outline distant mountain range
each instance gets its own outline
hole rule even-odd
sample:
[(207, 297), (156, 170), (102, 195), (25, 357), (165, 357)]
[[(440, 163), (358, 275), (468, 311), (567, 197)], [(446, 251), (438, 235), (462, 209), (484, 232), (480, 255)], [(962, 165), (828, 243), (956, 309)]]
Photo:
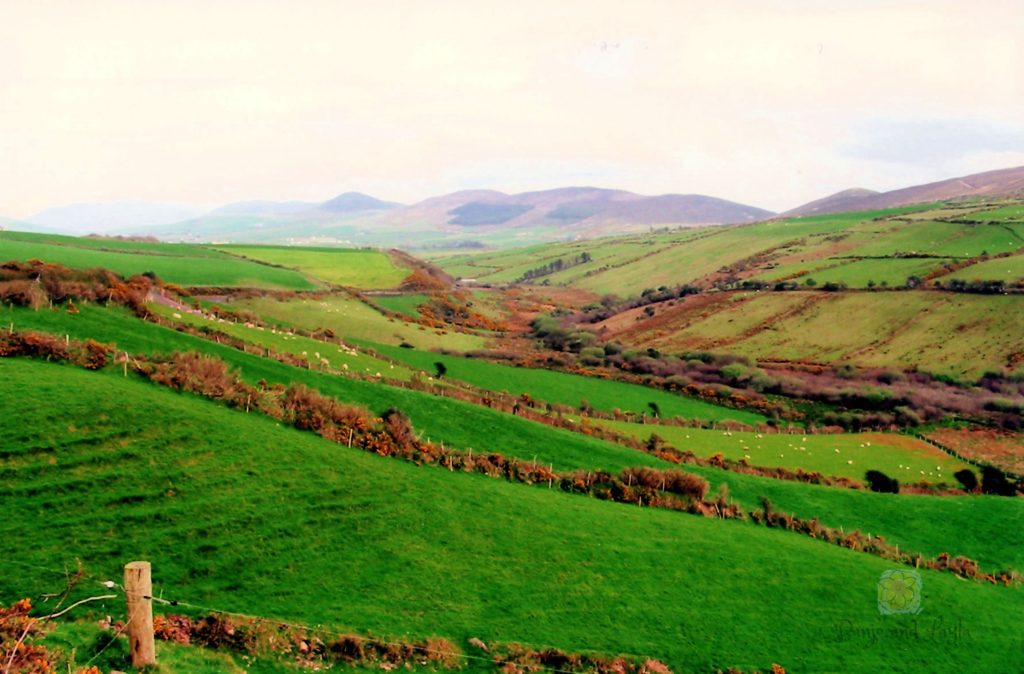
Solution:
[(83, 229), (97, 232), (156, 236), (164, 240), (309, 244), (343, 244), (414, 247), (495, 245), (549, 241), (643, 230), (653, 226), (692, 226), (750, 222), (772, 216), (770, 211), (701, 195), (644, 196), (625, 191), (585, 187), (570, 187), (512, 195), (490, 190), (461, 191), (406, 205), (382, 200), (356, 192), (347, 192), (325, 202), (293, 202), (251, 201), (228, 204), (203, 213), (190, 213), (187, 218), (168, 219), (162, 204), (133, 224), (123, 221), (124, 208), (112, 208), (108, 217), (101, 216), (102, 205), (90, 204), (51, 209), (29, 220), (55, 223), (64, 214), (64, 232), (85, 233)]
[[(753, 222), (775, 216), (770, 211), (709, 196), (676, 194), (645, 196), (626, 191), (591, 187), (567, 187), (509, 195), (495, 190), (467, 190), (434, 197), (409, 205), (382, 200), (359, 192), (347, 192), (324, 202), (280, 202), (261, 200), (232, 203), (210, 210), (172, 203), (125, 202), (102, 204), (78, 204), (47, 209), (20, 222), (0, 219), (0, 227), (79, 234), (87, 233), (149, 235), (172, 241), (194, 241), (395, 246), (406, 248), (504, 246), (644, 231), (651, 227), (699, 226)], [(988, 197), (1024, 194), (1024, 167), (982, 173), (888, 192), (853, 188), (809, 203), (781, 214), (791, 216), (867, 210), (966, 197)]]
[(920, 203), (926, 203), (968, 197), (996, 197), (1024, 194), (1024, 166), (981, 173), (885, 192), (877, 192), (857, 188), (843, 191), (803, 205), (781, 214), (785, 216), (811, 215), (881, 209)]

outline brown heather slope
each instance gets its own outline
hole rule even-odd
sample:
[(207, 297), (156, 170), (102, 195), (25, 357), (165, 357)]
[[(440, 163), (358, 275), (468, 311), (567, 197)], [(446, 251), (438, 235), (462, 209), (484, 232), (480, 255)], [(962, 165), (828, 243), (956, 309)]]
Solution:
[(782, 214), (783, 217), (814, 215), (854, 211), (875, 210), (919, 203), (925, 203), (967, 197), (1001, 197), (1024, 193), (1024, 166), (991, 171), (880, 193), (859, 189), (847, 190), (800, 206)]

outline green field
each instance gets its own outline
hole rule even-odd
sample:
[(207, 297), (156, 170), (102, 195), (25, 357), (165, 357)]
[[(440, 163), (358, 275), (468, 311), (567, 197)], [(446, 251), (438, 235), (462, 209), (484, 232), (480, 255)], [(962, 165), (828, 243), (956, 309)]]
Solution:
[(369, 344), (381, 353), (431, 375), (435, 374), (435, 363), (442, 362), (447, 369), (445, 378), (463, 381), (484, 389), (507, 392), (516, 395), (526, 393), (538, 400), (577, 407), (585, 400), (595, 409), (607, 411), (618, 409), (628, 412), (651, 413), (648, 403), (653, 402), (658, 405), (663, 416), (714, 421), (729, 419), (749, 424), (763, 423), (766, 419), (759, 414), (713, 405), (706, 402), (635, 384), (593, 378), (547, 370), (509, 366), (480, 360), (421, 351)]
[[(924, 570), (922, 614), (886, 617), (877, 610), (876, 583), (891, 562), (792, 532), (618, 503), (387, 458), (337, 445), (273, 419), (153, 385), (116, 364), (94, 373), (58, 363), (0, 358), (0, 603), (61, 588), (60, 569), (79, 560), (96, 576), (117, 578), (126, 560), (150, 559), (159, 596), (238, 612), (359, 633), (412, 638), (445, 636), (472, 653), (468, 639), (659, 658), (678, 673), (769, 670), (775, 661), (791, 672), (1024, 672), (1024, 586), (1005, 587)], [(894, 286), (960, 257), (1007, 251), (1024, 228), (1004, 205), (994, 216), (956, 208), (917, 208), (799, 218), (750, 225), (659, 232), (442, 258), (448, 273), (500, 284), (559, 258), (566, 267), (536, 281), (570, 287), (506, 293), (499, 287), (473, 297), (512, 326), (504, 335), (433, 329), (392, 318), (340, 290), (285, 300), (206, 298), (260, 316), (258, 324), (234, 323), (159, 305), (150, 308), (169, 321), (220, 331), (247, 343), (245, 351), (139, 319), (124, 308), (75, 300), (77, 310), (0, 306), (0, 329), (39, 330), (70, 339), (93, 338), (141, 356), (193, 351), (221, 359), (250, 385), (304, 385), (379, 416), (392, 407), (406, 413), (419, 437), (464, 451), (496, 453), (570, 472), (674, 467), (700, 475), (749, 513), (767, 498), (775, 509), (834, 528), (880, 536), (906, 553), (966, 555), (988, 572), (1024, 568), (1024, 498), (882, 494), (668, 462), (643, 451), (592, 437), (588, 424), (602, 424), (645, 441), (653, 431), (679, 450), (862, 480), (873, 469), (902, 481), (957, 484), (951, 474), (967, 465), (910, 436), (883, 432), (832, 435), (770, 434), (590, 420), (565, 430), (441, 395), (466, 385), (568, 406), (650, 413), (653, 401), (663, 416), (760, 423), (765, 417), (644, 386), (437, 353), (491, 348), (543, 358), (515, 328), (562, 302), (589, 303), (588, 292), (630, 295), (646, 288), (712, 279), (805, 276), (864, 288), (869, 280)], [(914, 367), (966, 379), (1017, 361), (1024, 350), (1021, 297), (942, 293), (929, 289), (897, 292), (714, 291), (625, 311), (593, 326), (608, 342), (669, 355), (698, 350), (814, 365), (846, 362), (889, 369)], [(381, 251), (257, 246), (199, 246), (2, 233), (0, 259), (36, 257), (82, 267), (121, 265), (185, 285), (310, 289), (319, 282), (371, 289), (393, 288), (406, 273)], [(283, 674), (299, 665), (160, 643), (161, 672)], [(123, 617), (121, 599), (78, 610), (47, 639), (88, 658), (99, 616)], [(427, 295), (382, 293), (369, 301), (414, 319)], [(1011, 281), (1020, 255), (971, 265), (950, 277), (972, 279), (999, 269)], [(432, 394), (374, 380), (378, 372), (386, 379), (434, 378)], [(330, 329), (351, 348), (290, 333), (291, 327)], [(293, 367), (262, 355), (263, 347), (301, 358), (311, 367)], [(941, 257), (862, 257), (912, 251)], [(494, 671), (491, 663), (470, 661), (465, 671)], [(125, 669), (122, 662), (99, 660), (103, 670)], [(983, 216), (1000, 224), (963, 224)], [(438, 383), (435, 362), (447, 369)]]
[(147, 354), (192, 351), (206, 353), (221, 359), (240, 370), (242, 377), (252, 384), (262, 380), (284, 384), (300, 382), (342, 400), (362, 405), (379, 414), (393, 406), (409, 415), (416, 429), (430, 439), (453, 446), (501, 453), (551, 464), (562, 470), (581, 468), (616, 470), (635, 465), (666, 465), (658, 459), (636, 451), (463, 402), (350, 378), (297, 368), (139, 320), (118, 309), (89, 311), (87, 306), (76, 316), (62, 311), (30, 310), (0, 308), (0, 325), (14, 324), (16, 329), (43, 331), (79, 339), (94, 338), (133, 353)]
[[(1015, 221), (1020, 205), (1008, 206), (992, 212), (995, 224), (968, 224), (937, 219), (962, 217), (964, 211), (935, 204), (876, 211), (773, 220), (747, 225), (686, 230), (532, 246), (518, 249), (438, 256), (433, 260), (451, 274), (479, 282), (510, 283), (522, 277), (525, 272), (560, 259), (567, 265), (560, 271), (535, 278), (530, 282), (566, 286), (599, 294), (638, 295), (643, 289), (706, 282), (720, 272), (744, 271), (746, 278), (765, 280), (813, 278), (817, 283), (842, 282), (853, 288), (864, 288), (871, 282), (901, 287), (909, 276), (925, 276), (953, 259), (1012, 252), (1024, 247), (1024, 225)], [(586, 251), (591, 260), (582, 264), (571, 263)], [(932, 257), (905, 257), (909, 254)]]
[[(927, 231), (933, 223), (921, 224), (880, 220), (928, 209), (921, 205), (887, 210), (774, 220), (748, 225), (694, 229), (527, 247), (519, 249), (435, 257), (435, 262), (451, 274), (480, 282), (509, 283), (520, 277), (524, 272), (557, 259), (568, 261), (587, 251), (591, 258), (590, 262), (574, 265), (556, 273), (534, 279), (534, 283), (544, 282), (587, 290), (597, 294), (638, 295), (643, 289), (692, 283), (753, 256), (772, 251), (768, 259), (793, 257), (787, 264), (813, 259), (820, 264), (833, 255), (872, 255), (873, 247), (881, 246), (885, 255), (919, 247), (922, 241), (936, 238)], [(900, 272), (872, 271), (880, 279), (899, 278)], [(949, 224), (958, 235), (970, 231), (969, 226)], [(985, 244), (998, 245), (985, 239)]]
[(372, 301), (387, 310), (416, 318), (420, 318), (419, 306), (426, 302), (430, 298), (426, 295), (420, 294), (405, 294), (401, 295), (380, 295), (372, 297)]
[(645, 441), (653, 432), (677, 449), (690, 451), (699, 456), (711, 456), (717, 453), (734, 460), (747, 459), (752, 465), (816, 471), (825, 475), (849, 477), (863, 482), (866, 470), (878, 470), (904, 482), (918, 482), (924, 480), (934, 483), (959, 484), (952, 476), (957, 471), (970, 466), (948, 455), (929, 444), (904, 435), (879, 433), (808, 435), (769, 434), (711, 430), (674, 426), (646, 425), (612, 421), (594, 422)]
[(155, 244), (8, 232), (0, 232), (0, 261), (37, 259), (74, 268), (90, 268), (101, 267), (123, 275), (153, 272), (162, 280), (184, 286), (244, 287), (275, 289), (310, 289), (318, 287), (303, 275), (291, 270), (277, 268), (244, 260), (216, 251), (198, 246), (175, 244)]
[[(133, 353), (199, 351), (218, 357), (241, 371), (243, 378), (253, 384), (261, 379), (274, 383), (300, 382), (341, 400), (363, 405), (378, 413), (392, 406), (407, 412), (420, 433), (450, 446), (502, 453), (509, 456), (551, 464), (558, 470), (603, 468), (610, 471), (638, 465), (661, 466), (669, 465), (648, 454), (465, 403), (414, 392), (291, 367), (136, 319), (119, 310), (86, 311), (76, 316), (58, 311), (0, 310), (4, 325), (13, 320), (17, 329), (37, 329), (81, 339), (92, 336), (102, 341), (113, 342)], [(886, 495), (814, 486), (691, 466), (687, 469), (704, 475), (714, 488), (727, 483), (733, 498), (748, 508), (758, 507), (760, 496), (768, 496), (782, 509), (806, 518), (819, 517), (826, 524), (882, 534), (903, 547), (932, 555), (951, 550), (974, 557), (989, 566), (1024, 568), (1024, 527), (1007, 532), (1003, 524), (1024, 518), (1024, 499), (979, 498), (975, 499), (900, 496), (898, 506)], [(719, 450), (729, 452), (727, 441)]]
[[(789, 265), (780, 267), (767, 274), (757, 277), (772, 280), (785, 276), (798, 283), (805, 283), (807, 279), (813, 279), (819, 287), (829, 282), (846, 284), (849, 288), (864, 288), (878, 286), (900, 287), (906, 284), (908, 277), (912, 276), (923, 277), (930, 272), (940, 268), (951, 260), (938, 258), (916, 259), (832, 259), (827, 262), (827, 269), (814, 269), (826, 265), (822, 260), (806, 265)], [(793, 275), (801, 270), (801, 267), (809, 269), (804, 273), (797, 277)]]
[(291, 268), (317, 279), (338, 285), (368, 289), (384, 289), (398, 286), (408, 274), (409, 270), (398, 267), (389, 255), (380, 250), (329, 248), (259, 246), (246, 246), (232, 245), (217, 247), (222, 251), (238, 256)]
[[(380, 373), (387, 378), (407, 380), (412, 376), (412, 370), (377, 358), (350, 346), (344, 347), (295, 334), (282, 330), (212, 318), (188, 312), (180, 312), (156, 303), (149, 305), (152, 311), (174, 322), (222, 332), (241, 340), (284, 354), (289, 354), (303, 359), (315, 368), (324, 365), (330, 368), (368, 375)], [(86, 311), (95, 311), (90, 306)]]
[(838, 293), (798, 291), (789, 292), (731, 293), (716, 296), (713, 311), (691, 297), (647, 320), (638, 321), (628, 315), (606, 322), (612, 331), (606, 337), (630, 345), (657, 348), (664, 352), (691, 350), (726, 351), (760, 359), (808, 361), (828, 363), (840, 361), (875, 367), (916, 368), (973, 380), (986, 371), (1000, 369), (1017, 352), (1024, 351), (1024, 332), (1021, 321), (1021, 296), (989, 296), (935, 292), (876, 292)]
[(995, 222), (1024, 222), (1024, 204), (1013, 204), (993, 209), (972, 212), (967, 218), (971, 220)]
[(396, 345), (407, 342), (419, 348), (445, 348), (462, 351), (484, 348), (486, 339), (480, 336), (448, 330), (435, 330), (387, 317), (361, 301), (347, 297), (330, 296), (322, 299), (301, 299), (285, 301), (263, 298), (233, 302), (230, 306), (250, 311), (266, 319), (311, 330), (326, 328), (333, 330), (339, 337), (365, 340)]
[(941, 277), (941, 280), (959, 279), (967, 281), (980, 280), (1001, 280), (1011, 283), (1024, 282), (1024, 255), (1015, 255), (1008, 257), (992, 259), (960, 269), (950, 274)]
[[(79, 558), (93, 574), (117, 578), (122, 562), (139, 557), (153, 561), (157, 591), (165, 596), (236, 611), (391, 635), (442, 635), (462, 642), (469, 637), (660, 657), (677, 671), (711, 671), (731, 666), (766, 669), (775, 661), (794, 671), (921, 671), (1013, 671), (1023, 663), (1016, 645), (1024, 610), (1020, 588), (995, 587), (923, 570), (923, 614), (917, 618), (878, 615), (875, 586), (886, 562), (786, 532), (616, 504), (432, 468), (423, 468), (346, 449), (262, 419), (111, 374), (83, 372), (48, 363), (1, 362), (3, 415), (0, 428), (5, 448), (0, 484), (4, 500), (0, 594), (6, 598), (54, 589), (52, 576), (7, 565), (13, 541), (33, 541), (16, 549), (19, 562), (52, 569)], [(969, 639), (909, 639), (894, 627), (926, 630), (938, 619), (964, 622)]]

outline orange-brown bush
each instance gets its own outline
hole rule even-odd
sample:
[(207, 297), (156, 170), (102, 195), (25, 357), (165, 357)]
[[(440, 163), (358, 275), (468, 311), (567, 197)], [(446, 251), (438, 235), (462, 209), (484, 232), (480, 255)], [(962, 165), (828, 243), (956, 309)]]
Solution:
[(4, 671), (13, 674), (50, 674), (55, 671), (51, 656), (43, 646), (31, 643), (34, 639), (42, 636), (42, 626), (39, 620), (29, 615), (32, 607), (30, 599), (23, 599), (7, 607), (0, 607), (0, 660), (5, 666)]
[(335, 441), (347, 439), (347, 435), (336, 435), (342, 431), (351, 430), (364, 434), (372, 428), (372, 421), (368, 412), (358, 407), (339, 403), (336, 399), (325, 396), (301, 384), (293, 384), (285, 392), (281, 400), (281, 407), (284, 413), (284, 419), (300, 429), (322, 433), (326, 431)]
[(74, 299), (90, 301), (112, 301), (127, 306), (139, 315), (146, 315), (145, 300), (154, 282), (151, 278), (141, 275), (125, 278), (103, 269), (78, 270), (66, 268), (60, 265), (31, 260), (27, 263), (9, 262), (0, 265), (0, 300), (21, 306), (39, 308), (48, 301), (60, 303)]
[(628, 468), (623, 471), (621, 479), (630, 484), (635, 484), (654, 489), (658, 489), (688, 497), (698, 501), (704, 500), (709, 488), (709, 484), (703, 477), (676, 469), (660, 470), (644, 467), (638, 468)]
[(152, 381), (175, 389), (197, 393), (204, 396), (223, 400), (233, 406), (243, 406), (257, 395), (257, 391), (243, 383), (228, 367), (223, 361), (193, 352), (173, 354), (169, 360), (149, 365), (146, 374)]

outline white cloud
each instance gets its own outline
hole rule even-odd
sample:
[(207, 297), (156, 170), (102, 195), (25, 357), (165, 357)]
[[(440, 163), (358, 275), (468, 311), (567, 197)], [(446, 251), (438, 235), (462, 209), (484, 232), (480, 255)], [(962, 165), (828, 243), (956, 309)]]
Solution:
[(534, 188), (591, 182), (650, 193), (699, 191), (779, 210), (854, 184), (879, 188), (903, 186), (941, 169), (952, 174), (997, 167), (978, 164), (1020, 158), (1015, 142), (1024, 96), (1023, 4), (1006, 2), (720, 2), (559, 2), (306, 2), (142, 3), (100, 1), (18, 3), (5, 9), (0, 40), (0, 214), (23, 215), (58, 202), (145, 199), (208, 203), (249, 198), (322, 198), (347, 189), (378, 189), (381, 197), (409, 201), (459, 187)]

